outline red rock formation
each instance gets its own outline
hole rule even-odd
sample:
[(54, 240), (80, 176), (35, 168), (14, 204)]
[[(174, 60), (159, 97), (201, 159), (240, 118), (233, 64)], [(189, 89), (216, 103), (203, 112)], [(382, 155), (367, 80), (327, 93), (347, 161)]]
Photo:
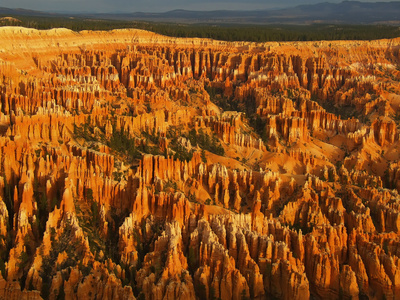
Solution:
[[(8, 27), (0, 30), (0, 298), (65, 298), (232, 299), (252, 298), (307, 299), (399, 298), (400, 241), (399, 194), (399, 140), (397, 110), (398, 40), (252, 44), (195, 39), (177, 39), (137, 30), (119, 30), (108, 32), (74, 32), (63, 29), (45, 31)], [(209, 144), (196, 141), (203, 134), (212, 137)]]

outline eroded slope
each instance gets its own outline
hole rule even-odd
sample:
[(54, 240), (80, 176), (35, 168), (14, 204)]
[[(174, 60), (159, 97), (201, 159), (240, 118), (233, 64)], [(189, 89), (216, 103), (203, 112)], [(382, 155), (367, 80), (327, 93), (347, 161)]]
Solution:
[(38, 31), (19, 28), (0, 28), (0, 67), (1, 105), (0, 122), (1, 184), (0, 219), (0, 297), (61, 298), (231, 299), (255, 298), (306, 299), (310, 297), (331, 299), (346, 298), (394, 299), (400, 297), (398, 245), (400, 225), (398, 191), (400, 187), (399, 143), (400, 97), (399, 40), (255, 44), (167, 38), (147, 32), (131, 30), (75, 33), (67, 30)]

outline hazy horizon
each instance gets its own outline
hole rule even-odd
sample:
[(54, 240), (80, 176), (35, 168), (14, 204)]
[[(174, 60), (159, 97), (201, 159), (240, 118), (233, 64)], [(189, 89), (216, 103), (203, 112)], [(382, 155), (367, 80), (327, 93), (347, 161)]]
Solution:
[[(313, 4), (326, 2), (335, 3), (343, 2), (343, 0), (332, 0), (328, 1), (320, 0), (274, 0), (270, 1), (256, 0), (251, 0), (245, 3), (241, 0), (217, 0), (219, 1), (206, 0), (201, 2), (190, 0), (173, 0), (169, 1), (153, 0), (138, 0), (134, 1), (126, 0), (115, 0), (111, 2), (106, 0), (88, 0), (82, 3), (82, 0), (70, 0), (66, 1), (60, 0), (38, 0), (34, 2), (27, 0), (6, 0), (0, 2), (0, 6), (14, 9), (17, 8), (35, 10), (47, 12), (66, 12), (77, 13), (81, 12), (102, 13), (113, 13), (154, 12), (165, 12), (178, 9), (206, 11), (226, 9), (227, 10), (249, 10), (276, 9), (296, 6), (306, 4)], [(362, 2), (400, 2), (398, 1), (359, 1)]]

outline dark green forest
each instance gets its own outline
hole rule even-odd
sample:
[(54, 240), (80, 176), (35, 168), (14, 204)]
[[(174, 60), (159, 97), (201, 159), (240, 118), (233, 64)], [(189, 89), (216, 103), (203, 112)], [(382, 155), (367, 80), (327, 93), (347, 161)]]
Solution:
[[(301, 25), (261, 25), (229, 24), (189, 24), (161, 23), (130, 21), (123, 21), (62, 17), (42, 17), (20, 16), (12, 16), (21, 22), (1, 21), (0, 26), (10, 25), (27, 27), (36, 29), (67, 28), (75, 31), (88, 30), (110, 30), (122, 28), (134, 28), (148, 30), (164, 35), (174, 37), (192, 37), (207, 38), (230, 41), (248, 41), (257, 42), (280, 41), (306, 41), (329, 40), (367, 40), (400, 37), (400, 27), (387, 25), (343, 25), (323, 24)], [(0, 18), (6, 16), (0, 14)]]

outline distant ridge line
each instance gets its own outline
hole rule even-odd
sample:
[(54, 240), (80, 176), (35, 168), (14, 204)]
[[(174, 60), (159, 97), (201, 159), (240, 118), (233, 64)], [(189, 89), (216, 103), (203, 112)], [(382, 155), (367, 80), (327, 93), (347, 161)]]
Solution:
[(93, 19), (139, 21), (168, 22), (173, 22), (193, 24), (197, 23), (208, 24), (306, 24), (321, 23), (344, 24), (389, 24), (400, 25), (400, 1), (381, 2), (344, 1), (340, 3), (323, 2), (315, 4), (303, 5), (282, 9), (254, 10), (245, 11), (229, 10), (198, 11), (182, 9), (177, 9), (161, 13), (142, 12), (124, 13), (51, 13), (47, 12), (23, 9), (13, 9), (0, 7), (0, 16), (4, 16), (8, 15), (17, 16), (57, 17), (76, 17)]

